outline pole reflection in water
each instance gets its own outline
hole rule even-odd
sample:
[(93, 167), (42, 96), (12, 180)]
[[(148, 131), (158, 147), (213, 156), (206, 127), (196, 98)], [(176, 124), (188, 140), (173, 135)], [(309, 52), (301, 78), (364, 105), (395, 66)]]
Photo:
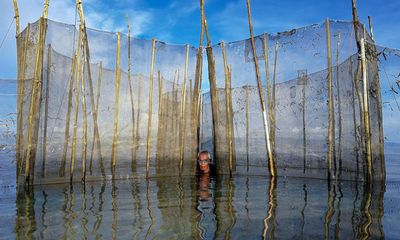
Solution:
[[(390, 224), (399, 218), (400, 206), (394, 202), (384, 201), (385, 183), (366, 184), (361, 182), (337, 182), (333, 181), (329, 184), (323, 180), (284, 178), (274, 178), (234, 176), (219, 176), (215, 178), (205, 176), (189, 177), (174, 177), (97, 182), (87, 182), (86, 185), (76, 184), (71, 188), (67, 185), (44, 185), (22, 191), (17, 191), (16, 202), (5, 206), (0, 200), (1, 211), (16, 206), (14, 226), (1, 226), (4, 232), (15, 232), (7, 238), (72, 239), (152, 239), (156, 238), (171, 239), (257, 239), (261, 238), (306, 239), (322, 239), (326, 238), (353, 239), (383, 238), (388, 236), (399, 239), (400, 235), (396, 227), (384, 228), (384, 224)], [(387, 183), (391, 190), (390, 197), (399, 195), (400, 190)], [(384, 203), (391, 211), (384, 212)]]
[(198, 234), (197, 238), (204, 239), (211, 239), (215, 238), (216, 231), (217, 227), (215, 211), (215, 184), (216, 180), (215, 177), (211, 177), (207, 174), (204, 174), (197, 177), (197, 183), (196, 206), (196, 210), (200, 213), (197, 218), (197, 222), (196, 226), (198, 230)]

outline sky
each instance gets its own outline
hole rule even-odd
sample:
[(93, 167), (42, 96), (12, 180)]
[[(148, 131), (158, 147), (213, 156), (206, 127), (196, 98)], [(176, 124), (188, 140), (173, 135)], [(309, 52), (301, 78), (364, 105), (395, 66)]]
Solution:
[[(83, 6), (88, 27), (108, 31), (119, 32), (127, 32), (126, 25), (126, 16), (128, 16), (132, 25), (134, 36), (147, 39), (154, 38), (169, 43), (199, 45), (200, 19), (199, 0), (121, 0), (117, 1), (103, 0), (83, 0)], [(254, 30), (255, 35), (263, 33), (276, 33), (324, 21), (326, 17), (337, 20), (351, 20), (351, 0), (306, 0), (251, 0)], [(227, 42), (249, 38), (249, 33), (246, 4), (246, 0), (205, 0), (206, 16), (212, 42), (217, 43), (223, 41)], [(400, 33), (397, 28), (400, 18), (400, 0), (358, 0), (358, 8), (360, 19), (363, 23), (368, 23), (367, 16), (372, 16), (375, 37), (377, 44), (388, 47), (400, 49)], [(0, 40), (3, 44), (0, 49), (0, 79), (16, 79), (16, 65), (15, 26), (13, 21), (14, 13), (12, 0), (0, 0)], [(50, 0), (49, 19), (73, 24), (75, 20), (75, 0)], [(25, 28), (28, 22), (33, 22), (41, 16), (43, 7), (43, 0), (18, 0), (20, 13), (21, 31)]]

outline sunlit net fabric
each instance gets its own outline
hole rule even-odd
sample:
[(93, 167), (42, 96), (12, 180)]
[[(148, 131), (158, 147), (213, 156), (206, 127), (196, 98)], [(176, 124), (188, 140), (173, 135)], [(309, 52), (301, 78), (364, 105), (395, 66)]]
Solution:
[[(278, 176), (327, 177), (328, 163), (327, 159), (328, 145), (328, 76), (329, 72), (326, 27), (325, 23), (310, 26), (274, 35), (266, 35), (266, 49), (268, 63), (266, 71), (263, 35), (255, 37), (256, 50), (271, 136), (271, 144), (274, 148)], [(222, 43), (212, 47), (215, 60), (217, 96), (216, 105), (212, 105), (212, 92), (204, 95), (203, 100), (201, 144), (203, 148), (207, 148), (214, 151), (214, 156), (218, 161), (220, 173), (231, 171), (241, 174), (268, 174), (268, 159), (260, 100), (258, 90), (251, 41), (249, 39), (225, 44), (226, 59), (225, 64)], [(364, 148), (363, 122), (360, 118), (362, 114), (360, 103), (363, 91), (362, 74), (357, 75), (358, 55), (352, 22), (344, 22), (330, 21), (330, 36), (331, 44), (334, 135), (334, 146), (332, 167), (333, 177), (344, 179), (364, 179), (367, 166)], [(367, 64), (368, 68), (367, 75), (371, 131), (373, 179), (380, 179), (384, 177), (383, 141), (380, 103), (379, 80), (376, 53), (373, 44), (366, 44)], [(267, 93), (267, 76), (271, 83), (271, 97)], [(227, 129), (228, 121), (233, 121), (233, 129)], [(210, 127), (213, 123), (217, 125), (214, 135)], [(217, 117), (213, 116), (212, 108), (217, 109)], [(232, 151), (233, 159), (229, 161), (230, 147)], [(224, 63), (229, 69), (228, 75), (224, 70)], [(372, 41), (367, 34), (366, 41)], [(230, 135), (233, 143), (229, 146)], [(226, 102), (226, 95), (230, 100)], [(230, 111), (225, 110), (230, 107)]]
[[(18, 81), (16, 105), (16, 155), (17, 175), (20, 180), (29, 176), (36, 183), (75, 181), (82, 179), (121, 178), (141, 176), (169, 176), (195, 174), (197, 149), (211, 151), (219, 173), (228, 174), (268, 175), (268, 158), (261, 106), (250, 39), (211, 46), (212, 56), (215, 61), (216, 92), (203, 94), (200, 109), (199, 148), (197, 144), (197, 119), (196, 78), (202, 71), (196, 48), (182, 45), (171, 45), (156, 41), (132, 38), (129, 43), (127, 35), (87, 29), (88, 47), (82, 40), (80, 46), (78, 27), (48, 20), (43, 20), (29, 25), (17, 38), (18, 52)], [(325, 24), (318, 24), (274, 35), (265, 35), (265, 48), (263, 35), (255, 37), (256, 50), (262, 84), (262, 88), (278, 176), (293, 176), (327, 178), (329, 109), (328, 80), (329, 73), (326, 28)], [(333, 99), (334, 146), (331, 176), (342, 179), (365, 179), (367, 168), (362, 102), (364, 89), (357, 46), (352, 22), (330, 21), (332, 95)], [(395, 50), (376, 47), (368, 34), (366, 34), (367, 73), (373, 178), (379, 180), (385, 177), (385, 162), (383, 152), (383, 142), (395, 149), (400, 140), (396, 121), (399, 117), (399, 77), (397, 72), (400, 54)], [(203, 85), (207, 88), (207, 76), (203, 73)], [(267, 91), (267, 78), (270, 83), (270, 95)], [(40, 35), (46, 37), (40, 45)], [(121, 52), (118, 56), (118, 38)]]
[[(76, 56), (73, 65), (73, 56), (79, 54), (78, 38), (79, 34), (75, 26), (47, 20), (47, 26), (41, 70), (41, 94), (40, 105), (33, 111), (38, 114), (37, 124), (33, 113), (33, 120), (32, 139), (29, 143), (30, 112), (32, 89), (37, 53), (40, 21), (32, 24), (19, 35), (18, 42), (19, 79), (26, 79), (18, 85), (21, 96), (18, 100), (19, 118), (19, 131), (17, 135), (19, 177), (25, 176), (27, 148), (30, 143), (35, 151), (31, 161), (31, 174), (36, 182), (41, 183), (52, 181), (68, 181), (73, 171), (73, 179), (80, 179), (86, 171), (86, 178), (106, 178), (112, 175), (112, 160), (115, 153), (115, 165), (114, 176), (119, 178), (148, 175), (153, 176), (188, 174), (194, 174), (196, 148), (192, 126), (193, 122), (192, 103), (196, 64), (197, 48), (181, 45), (171, 45), (158, 41), (154, 41), (154, 60), (152, 64), (153, 40), (131, 39), (129, 47), (127, 35), (120, 34), (120, 88), (117, 92), (117, 34), (87, 29), (88, 48), (91, 54), (82, 55), (79, 64)], [(129, 69), (128, 49), (130, 49), (130, 78), (128, 73)], [(74, 147), (75, 161), (72, 165), (72, 151)], [(86, 143), (84, 138), (85, 124), (87, 124)], [(152, 85), (150, 79), (153, 64)], [(94, 131), (99, 131), (99, 140)], [(90, 56), (90, 66), (86, 61)], [(97, 127), (94, 121), (97, 114)], [(115, 116), (118, 107), (117, 122)], [(86, 154), (86, 163), (82, 160)]]

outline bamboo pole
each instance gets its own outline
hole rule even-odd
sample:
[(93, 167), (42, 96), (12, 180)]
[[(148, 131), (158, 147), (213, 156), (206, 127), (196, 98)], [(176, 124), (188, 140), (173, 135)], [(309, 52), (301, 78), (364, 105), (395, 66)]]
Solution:
[[(195, 135), (193, 149), (195, 149), (193, 158), (194, 160), (198, 151), (199, 153), (200, 137), (200, 113), (201, 91), (202, 75), (203, 53), (203, 49), (204, 35), (205, 27), (204, 20), (205, 22), (204, 7), (204, 0), (200, 0), (201, 23), (201, 27), (199, 45), (197, 56), (195, 77), (194, 88), (194, 95), (192, 99), (193, 110), (192, 113), (192, 126), (193, 130), (192, 130)], [(193, 164), (194, 168), (194, 172), (196, 172), (196, 167), (197, 165), (196, 162)]]
[(232, 167), (232, 172), (236, 171), (236, 153), (235, 144), (234, 125), (234, 121), (233, 117), (234, 115), (233, 111), (232, 96), (232, 65), (230, 65), (228, 69), (228, 96), (228, 107), (229, 111), (227, 116), (228, 118), (230, 129), (229, 133), (231, 141), (230, 144), (231, 153), (230, 163)]
[[(272, 102), (271, 89), (270, 77), (269, 68), (269, 60), (268, 53), (267, 40), (267, 36), (265, 32), (263, 35), (263, 44), (265, 68), (266, 75), (267, 95), (267, 101), (269, 113), (269, 118), (272, 128), (272, 124), (274, 119)], [(273, 136), (271, 131), (270, 130), (271, 140), (271, 145), (273, 153), (275, 151), (274, 148), (275, 144), (274, 141), (275, 139), (271, 137)]]
[(365, 124), (364, 123), (365, 129), (365, 137), (367, 164), (367, 182), (371, 183), (372, 179), (373, 172), (372, 165), (372, 156), (371, 141), (370, 124), (369, 103), (369, 99), (368, 92), (369, 94), (369, 89), (367, 81), (367, 68), (365, 52), (365, 39), (361, 38), (361, 57), (362, 69), (363, 91), (364, 113), (363, 111)]
[(85, 182), (86, 178), (86, 168), (87, 148), (87, 111), (86, 100), (85, 81), (85, 68), (84, 66), (85, 62), (83, 58), (82, 61), (82, 70), (81, 81), (82, 101), (83, 121), (83, 127), (82, 146), (82, 182)]
[(177, 75), (178, 73), (176, 69), (174, 73), (173, 85), (171, 95), (170, 105), (170, 109), (172, 109), (172, 111), (170, 111), (170, 116), (167, 118), (171, 119), (171, 126), (170, 133), (171, 131), (171, 136), (170, 136), (172, 144), (170, 144), (174, 147), (169, 148), (169, 153), (168, 155), (173, 157), (174, 159), (175, 155), (174, 154), (176, 142), (176, 132), (177, 132), (175, 128), (176, 119), (175, 118), (176, 107), (175, 107), (177, 99), (176, 95), (177, 81), (178, 80)]
[(48, 18), (48, 14), (49, 0), (44, 0), (44, 5), (43, 14), (43, 18), (47, 19)]
[(117, 35), (117, 39), (116, 60), (116, 83), (115, 104), (114, 125), (113, 143), (112, 148), (111, 161), (111, 167), (113, 179), (115, 178), (115, 169), (117, 157), (118, 137), (118, 122), (119, 106), (120, 86), (120, 80), (121, 76), (120, 69), (120, 34), (118, 31)]
[(76, 67), (77, 65), (76, 83), (75, 104), (75, 114), (73, 131), (72, 144), (71, 154), (70, 169), (70, 183), (72, 183), (73, 179), (74, 172), (75, 158), (77, 132), (78, 122), (79, 104), (80, 84), (80, 80), (82, 72), (82, 66), (81, 61), (83, 60), (82, 57), (83, 53), (81, 51), (83, 47), (82, 44), (83, 38), (82, 34), (83, 28), (82, 24), (80, 24), (78, 38), (78, 47), (77, 62)]
[(83, 47), (82, 48), (83, 34), (83, 30), (82, 25), (79, 26), (78, 43), (78, 53), (77, 57), (76, 64), (78, 70), (76, 74), (76, 85), (75, 90), (76, 88), (75, 99), (75, 112), (74, 127), (72, 135), (72, 145), (71, 154), (70, 175), (70, 180), (71, 184), (74, 176), (75, 158), (76, 138), (78, 126), (79, 103), (79, 101), (80, 87), (79, 87), (81, 75), (83, 71), (81, 61), (83, 61), (82, 58), (83, 53), (81, 51)]
[[(173, 148), (173, 158), (179, 158), (180, 150), (180, 127), (179, 123), (180, 119), (180, 110), (179, 106), (174, 108), (173, 121), (173, 131), (171, 132), (175, 133), (173, 137), (174, 141)], [(173, 106), (178, 106), (178, 101), (179, 85), (178, 87), (180, 80), (180, 69), (178, 68), (176, 72), (177, 72), (176, 85), (175, 89)]]
[(269, 171), (271, 177), (276, 176), (276, 168), (275, 159), (274, 159), (270, 141), (269, 130), (265, 106), (265, 103), (263, 95), (260, 75), (258, 62), (255, 43), (254, 39), (252, 22), (251, 11), (250, 0), (246, 0), (249, 25), (253, 54), (253, 58), (255, 65), (256, 74), (258, 86), (258, 91), (261, 104), (261, 109), (263, 116), (263, 120), (265, 136), (266, 146), (269, 158)]
[[(86, 58), (88, 77), (90, 100), (92, 108), (96, 107), (95, 106), (94, 92), (93, 87), (93, 83), (91, 73), (90, 55), (88, 39), (87, 38), (86, 27), (84, 27), (85, 41)], [(102, 173), (103, 177), (105, 177), (105, 172), (103, 164), (103, 158), (102, 154), (101, 147), (100, 135), (98, 125), (98, 111), (94, 111), (93, 114), (94, 129), (95, 139), (97, 147), (98, 157), (99, 157), (100, 169)]]
[(373, 31), (372, 20), (371, 16), (368, 16), (369, 28), (371, 39), (374, 43), (375, 42), (374, 35)]
[(372, 51), (373, 51), (371, 63), (372, 63), (372, 67), (374, 72), (374, 79), (373, 84), (376, 91), (376, 95), (378, 120), (379, 142), (380, 167), (381, 179), (385, 179), (386, 177), (386, 171), (384, 149), (384, 141), (383, 122), (382, 103), (382, 99), (381, 86), (379, 76), (377, 62), (377, 52), (376, 48), (374, 35), (373, 33), (372, 20), (371, 16), (368, 16), (370, 33), (372, 41)]
[(341, 175), (342, 169), (342, 119), (341, 98), (341, 91), (340, 76), (339, 78), (340, 73), (339, 69), (340, 41), (340, 36), (341, 38), (340, 32), (338, 32), (337, 37), (336, 61), (336, 75), (337, 93), (338, 113), (339, 122), (338, 125), (339, 129), (338, 132), (339, 136), (338, 143), (339, 161), (339, 165), (338, 167), (335, 165), (335, 173), (337, 169), (338, 168), (339, 172), (339, 175)]
[(69, 141), (70, 135), (69, 137), (70, 122), (72, 106), (73, 89), (73, 85), (75, 76), (77, 55), (75, 53), (72, 59), (72, 61), (70, 75), (69, 85), (68, 104), (66, 116), (66, 122), (65, 126), (64, 139), (63, 154), (61, 160), (61, 165), (59, 171), (59, 176), (64, 178), (65, 174), (66, 160)]
[[(192, 114), (194, 109), (191, 107), (195, 106), (193, 104), (193, 97), (194, 92), (193, 83), (192, 79), (189, 79), (189, 95), (188, 97), (189, 115), (190, 122), (189, 120), (188, 124), (190, 128), (189, 129), (189, 134), (188, 132), (189, 137), (189, 141), (193, 147), (194, 136), (197, 135), (197, 129), (194, 130), (196, 131), (190, 132), (191, 129), (193, 129), (194, 122), (193, 121), (193, 116)], [(195, 159), (195, 153), (198, 151), (194, 152), (193, 149), (195, 148), (190, 148), (189, 146), (189, 150), (191, 150), (189, 153), (189, 158), (194, 159)], [(190, 162), (194, 165), (196, 165), (194, 161), (192, 162)], [(186, 125), (185, 128), (184, 132), (186, 132)]]
[[(21, 150), (21, 143), (23, 134), (22, 131), (23, 116), (22, 115), (22, 107), (23, 89), (24, 85), (23, 81), (25, 78), (22, 73), (23, 71), (25, 72), (26, 65), (27, 43), (29, 39), (29, 31), (30, 25), (28, 24), (27, 32), (25, 38), (17, 38), (20, 33), (19, 12), (18, 7), (17, 0), (13, 0), (14, 6), (14, 14), (16, 31), (15, 35), (16, 39), (17, 55), (18, 66), (17, 73), (17, 93), (18, 91), (17, 100), (17, 124), (16, 147), (16, 178), (18, 183), (20, 169), (22, 162), (21, 155), (22, 157)], [(23, 46), (21, 48), (19, 43), (19, 39), (24, 40)], [(21, 49), (23, 54), (21, 60)]]
[(136, 136), (134, 148), (134, 158), (136, 162), (137, 160), (137, 151), (139, 147), (139, 131), (140, 121), (141, 103), (141, 91), (142, 75), (139, 74), (138, 79), (138, 95), (137, 100), (138, 98), (137, 105), (137, 109), (136, 126), (136, 131), (135, 136)]
[(217, 130), (219, 126), (219, 101), (216, 82), (215, 69), (215, 60), (213, 54), (213, 50), (211, 46), (208, 46), (206, 49), (207, 53), (208, 67), (210, 90), (211, 102), (212, 107), (213, 135), (213, 152), (216, 159), (218, 162), (219, 156), (219, 150), (218, 152), (219, 144), (219, 136), (217, 136)]
[(156, 39), (152, 39), (151, 63), (150, 69), (149, 98), (148, 122), (147, 131), (147, 139), (146, 158), (146, 177), (149, 177), (150, 163), (150, 149), (151, 135), (150, 137), (151, 131), (152, 109), (152, 103), (153, 99), (152, 98), (153, 88), (154, 68), (155, 49), (156, 45)]
[(185, 143), (185, 135), (186, 135), (184, 131), (185, 130), (185, 126), (186, 120), (185, 122), (186, 114), (186, 90), (187, 86), (188, 70), (189, 49), (189, 46), (187, 43), (186, 48), (184, 75), (184, 80), (181, 98), (181, 104), (180, 125), (180, 174), (182, 174), (183, 168), (184, 155)]
[(334, 113), (333, 94), (332, 90), (333, 86), (332, 77), (332, 63), (331, 56), (330, 23), (328, 17), (326, 20), (326, 29), (327, 49), (327, 53), (328, 75), (328, 151), (327, 155), (328, 161), (328, 180), (330, 180), (333, 175), (332, 174), (332, 162), (334, 158), (334, 139), (335, 141), (334, 132)]
[[(98, 117), (99, 103), (101, 90), (102, 72), (102, 62), (100, 61), (99, 65), (99, 69), (97, 85), (97, 89), (96, 104), (93, 106), (94, 110), (93, 115), (95, 115), (96, 120)], [(91, 151), (90, 161), (89, 166), (91, 176), (92, 174), (92, 165), (94, 153), (94, 150), (95, 142), (97, 142), (97, 135), (95, 130), (93, 133)], [(103, 171), (103, 176), (105, 176), (104, 170), (104, 166), (102, 165), (102, 161), (100, 161), (100, 167)]]
[(30, 105), (29, 116), (29, 121), (28, 138), (25, 161), (25, 175), (26, 183), (30, 184), (33, 179), (33, 175), (35, 163), (36, 148), (39, 128), (38, 127), (40, 119), (40, 109), (42, 93), (42, 72), (44, 48), (45, 39), (46, 35), (47, 23), (47, 19), (41, 17), (39, 25), (39, 33), (38, 40), (36, 48), (35, 65), (34, 70), (34, 78), (32, 84), (32, 88)]
[(221, 44), (223, 59), (224, 65), (225, 85), (225, 99), (226, 119), (226, 140), (228, 147), (228, 152), (229, 168), (229, 172), (232, 176), (233, 164), (232, 139), (231, 129), (232, 125), (231, 127), (230, 114), (231, 116), (230, 109), (229, 96), (230, 96), (229, 75), (229, 68), (227, 65), (226, 53), (225, 44), (223, 40)]
[(47, 56), (47, 72), (45, 84), (46, 85), (45, 102), (45, 111), (43, 131), (42, 161), (42, 173), (41, 175), (44, 179), (45, 175), (45, 171), (47, 152), (47, 133), (48, 117), (49, 97), (49, 89), (51, 70), (51, 57), (52, 51), (51, 44), (48, 45)]
[[(220, 124), (219, 121), (219, 99), (217, 89), (215, 71), (215, 60), (213, 54), (213, 50), (211, 46), (211, 42), (208, 30), (208, 26), (204, 12), (204, 2), (200, 2), (203, 4), (201, 8), (201, 12), (204, 25), (204, 29), (206, 34), (207, 44), (206, 51), (207, 55), (208, 67), (208, 75), (210, 87), (210, 91), (212, 110), (212, 115), (213, 127), (212, 131), (213, 139), (213, 152), (217, 162), (219, 158), (219, 151), (217, 151), (219, 147), (219, 133), (216, 132)], [(219, 168), (218, 171), (221, 172), (221, 168)]]
[(306, 170), (307, 164), (307, 158), (306, 139), (306, 119), (306, 91), (307, 79), (307, 75), (303, 76), (301, 77), (303, 77), (302, 88), (302, 116), (303, 134), (303, 173), (304, 175)]
[[(364, 116), (363, 111), (364, 113), (364, 109), (363, 96), (360, 87), (360, 85), (359, 81), (363, 79), (361, 79), (362, 71), (361, 67), (362, 63), (359, 57), (357, 64), (356, 75), (354, 79), (354, 83), (356, 90), (359, 103), (360, 119), (360, 121), (361, 129), (365, 130), (364, 122), (365, 124)], [(358, 52), (359, 56), (361, 54), (360, 45), (360, 32), (359, 27), (360, 24), (357, 12), (356, 1), (357, 0), (352, 0), (352, 8), (353, 24), (354, 28), (355, 38), (357, 44)], [(367, 146), (363, 143), (365, 143), (365, 132), (361, 130), (361, 139), (360, 141), (361, 145), (365, 153)]]
[(247, 173), (249, 170), (249, 99), (249, 95), (248, 90), (249, 92), (249, 87), (247, 84), (245, 87), (245, 116), (246, 122), (245, 120), (246, 134), (246, 165)]
[(134, 103), (134, 99), (132, 83), (131, 78), (131, 32), (130, 27), (129, 18), (127, 18), (128, 36), (128, 77), (129, 89), (131, 106), (132, 122), (132, 137), (131, 156), (131, 168), (132, 172), (136, 172), (136, 161), (134, 158), (135, 153), (134, 155), (135, 134), (135, 130), (134, 126), (135, 120)]
[[(82, 0), (76, 0), (76, 7), (78, 11), (80, 20), (83, 25), (84, 38), (85, 47), (86, 59), (88, 74), (88, 80), (89, 84), (90, 96), (91, 105), (93, 108), (95, 104), (93, 87), (93, 83), (91, 75), (90, 55), (90, 51), (88, 38), (86, 26), (83, 9), (82, 2)], [(103, 163), (103, 159), (101, 151), (101, 146), (99, 130), (98, 126), (98, 122), (97, 111), (93, 112), (94, 131), (97, 148), (98, 151), (100, 168), (103, 178), (105, 178), (105, 172)]]
[(157, 125), (158, 123), (157, 130), (157, 134), (156, 153), (156, 160), (159, 160), (160, 154), (163, 158), (164, 156), (164, 155), (161, 149), (162, 149), (162, 142), (164, 139), (164, 132), (167, 130), (164, 127), (163, 120), (164, 122), (163, 116), (163, 112), (164, 110), (162, 106), (163, 106), (163, 102), (162, 97), (163, 87), (162, 78), (160, 70), (157, 72), (158, 76), (158, 118)]
[(275, 45), (274, 56), (274, 65), (273, 74), (272, 93), (272, 100), (271, 98), (272, 105), (272, 109), (271, 111), (272, 115), (272, 119), (270, 133), (271, 131), (271, 136), (272, 142), (271, 140), (272, 149), (275, 149), (275, 145), (276, 135), (275, 133), (276, 131), (276, 87), (277, 66), (278, 56), (278, 52), (279, 44), (277, 41)]
[(29, 40), (30, 30), (30, 25), (29, 23), (26, 29), (26, 32), (23, 50), (23, 56), (21, 65), (22, 71), (18, 70), (18, 73), (22, 72), (18, 77), (18, 98), (17, 102), (18, 106), (17, 124), (16, 153), (17, 151), (16, 157), (17, 161), (16, 168), (16, 174), (17, 180), (21, 173), (23, 160), (22, 162), (23, 154), (23, 147), (21, 143), (23, 140), (23, 118), (24, 120), (23, 113), (23, 100), (25, 80), (26, 79), (27, 57)]
[[(353, 150), (355, 151), (356, 155), (356, 170), (357, 178), (358, 180), (359, 170), (359, 162), (358, 147), (357, 130), (356, 112), (355, 107), (355, 88), (354, 86), (355, 82), (353, 81), (350, 83), (352, 84), (351, 89), (352, 109), (353, 124), (354, 138), (354, 142), (355, 146)], [(349, 75), (352, 79), (353, 77), (353, 67), (352, 60), (350, 57), (349, 70)]]
[(19, 15), (19, 11), (18, 7), (17, 0), (13, 0), (14, 10), (14, 14), (15, 22), (16, 32), (15, 36), (17, 37), (20, 33), (20, 26)]

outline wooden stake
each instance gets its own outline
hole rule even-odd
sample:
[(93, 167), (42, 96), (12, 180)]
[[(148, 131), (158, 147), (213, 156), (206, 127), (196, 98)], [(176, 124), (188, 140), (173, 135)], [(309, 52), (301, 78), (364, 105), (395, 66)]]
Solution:
[(111, 167), (113, 179), (115, 178), (115, 169), (117, 157), (118, 137), (118, 121), (119, 115), (118, 117), (119, 111), (119, 105), (120, 85), (120, 74), (121, 76), (120, 69), (120, 34), (118, 31), (117, 35), (117, 39), (116, 60), (116, 83), (115, 104), (114, 125), (114, 130), (113, 141), (111, 158), (112, 162), (111, 163)]
[(45, 108), (44, 125), (43, 129), (44, 129), (43, 135), (42, 152), (42, 178), (46, 177), (45, 176), (45, 171), (47, 152), (47, 131), (48, 115), (49, 95), (50, 76), (51, 74), (51, 66), (52, 62), (51, 61), (51, 57), (52, 51), (51, 44), (48, 45), (47, 58), (47, 70), (46, 81), (45, 86), (46, 84), (45, 103)]
[(332, 74), (332, 69), (331, 52), (330, 29), (330, 23), (328, 17), (326, 20), (326, 30), (327, 48), (327, 52), (328, 74), (328, 152), (327, 156), (328, 160), (328, 180), (330, 180), (333, 175), (332, 174), (332, 161), (334, 158), (334, 138), (335, 140), (334, 133), (334, 113), (333, 96), (332, 87), (333, 89)]
[(137, 109), (136, 126), (136, 132), (135, 134), (136, 138), (134, 148), (134, 158), (136, 162), (137, 160), (137, 151), (139, 147), (139, 131), (140, 121), (141, 103), (141, 91), (142, 75), (139, 75), (138, 78), (138, 98)]
[(266, 146), (269, 158), (269, 172), (271, 177), (276, 176), (276, 168), (275, 159), (274, 159), (270, 141), (269, 132), (270, 130), (268, 124), (265, 106), (265, 102), (264, 100), (262, 88), (260, 75), (257, 56), (255, 43), (253, 34), (253, 30), (251, 13), (250, 0), (246, 0), (248, 16), (251, 41), (253, 53), (253, 58), (255, 65), (256, 74), (258, 86), (258, 91), (261, 104), (261, 108), (263, 116), (263, 120), (265, 136)]
[(152, 98), (153, 88), (154, 68), (155, 49), (156, 45), (156, 39), (152, 39), (151, 63), (150, 72), (149, 94), (149, 104), (148, 117), (147, 136), (146, 160), (146, 177), (149, 177), (150, 163), (150, 152), (151, 130), (152, 110)]

